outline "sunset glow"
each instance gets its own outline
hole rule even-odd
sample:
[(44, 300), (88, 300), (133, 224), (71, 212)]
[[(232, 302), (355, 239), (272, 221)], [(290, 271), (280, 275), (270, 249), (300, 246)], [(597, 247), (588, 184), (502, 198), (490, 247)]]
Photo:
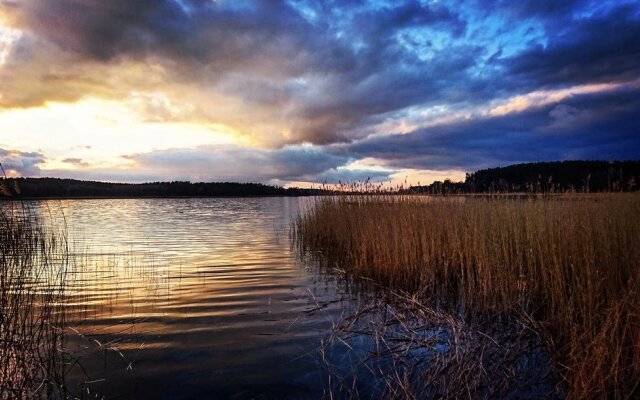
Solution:
[(0, 160), (13, 175), (68, 177), (99, 180), (137, 182), (172, 179), (213, 181), (232, 180), (306, 186), (314, 183), (362, 180), (429, 183), (436, 179), (463, 179), (465, 171), (526, 161), (577, 159), (629, 159), (639, 155), (640, 76), (639, 59), (640, 9), (635, 2), (577, 2), (571, 6), (503, 4), (489, 8), (482, 2), (428, 2), (337, 4), (331, 7), (311, 1), (276, 2), (140, 1), (0, 0)]

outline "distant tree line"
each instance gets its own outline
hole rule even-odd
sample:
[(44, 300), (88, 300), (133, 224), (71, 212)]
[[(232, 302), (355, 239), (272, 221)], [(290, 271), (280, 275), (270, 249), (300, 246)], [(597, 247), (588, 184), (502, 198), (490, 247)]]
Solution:
[(561, 161), (557, 162), (542, 162), (510, 165), (505, 167), (486, 169), (467, 174), (464, 182), (437, 181), (430, 185), (422, 186), (412, 186), (405, 192), (414, 193), (447, 194), (466, 193), (552, 193), (575, 192), (628, 192), (640, 190), (640, 161)]
[[(467, 174), (464, 182), (437, 181), (429, 185), (412, 186), (407, 189), (393, 189), (391, 192), (437, 194), (489, 193), (539, 193), (640, 191), (640, 161), (561, 161), (518, 164), (505, 167), (486, 169)], [(0, 178), (0, 198), (96, 198), (163, 197), (236, 197), (259, 196), (306, 196), (339, 193), (348, 193), (352, 190), (312, 189), (289, 188), (253, 183), (218, 182), (208, 183), (193, 183), (181, 181), (144, 183), (140, 184), (111, 183), (52, 178)]]
[(8, 178), (0, 181), (0, 197), (45, 198), (101, 198), (158, 197), (228, 197), (263, 196), (305, 196), (317, 194), (319, 190), (292, 188), (286, 188), (255, 183), (218, 182), (214, 183), (193, 183), (181, 181), (144, 183), (140, 184), (110, 183), (69, 179), (47, 178)]

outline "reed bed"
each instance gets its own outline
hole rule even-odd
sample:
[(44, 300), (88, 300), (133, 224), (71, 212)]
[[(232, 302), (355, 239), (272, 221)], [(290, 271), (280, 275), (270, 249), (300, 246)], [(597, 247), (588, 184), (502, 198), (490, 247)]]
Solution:
[(346, 398), (350, 399), (373, 398), (395, 399), (528, 398), (562, 399), (565, 391), (539, 335), (525, 324), (519, 323), (518, 316), (471, 322), (456, 314), (429, 306), (415, 296), (400, 292), (384, 291), (358, 305), (353, 313), (334, 324), (329, 335), (321, 343), (320, 351), (328, 376), (326, 390), (331, 398)]
[(378, 195), (374, 196), (352, 195), (319, 198), (294, 223), (293, 238), (303, 252), (311, 252), (355, 277), (363, 277), (389, 288), (406, 290), (425, 304), (454, 307), (468, 320), (487, 321), (503, 315), (517, 315), (540, 334), (567, 386), (567, 397), (572, 399), (593, 398), (630, 399), (640, 395), (640, 196), (634, 194), (600, 194), (596, 195), (513, 196), (439, 197)]
[(64, 289), (65, 269), (68, 254), (64, 234), (53, 234), (45, 229), (41, 218), (26, 206), (19, 203), (7, 203), (0, 210), (0, 399), (15, 399), (65, 397), (60, 392), (61, 351), (63, 338), (62, 329), (64, 318), (61, 302)]

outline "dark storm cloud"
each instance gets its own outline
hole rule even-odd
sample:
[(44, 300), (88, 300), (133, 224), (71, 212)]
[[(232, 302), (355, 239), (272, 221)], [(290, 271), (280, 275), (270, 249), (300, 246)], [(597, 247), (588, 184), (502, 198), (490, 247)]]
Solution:
[[(401, 44), (399, 36), (404, 30), (428, 27), (444, 32), (452, 38), (459, 37), (465, 32), (465, 22), (445, 6), (426, 6), (414, 1), (396, 4), (392, 7), (364, 3), (306, 4), (291, 5), (287, 2), (250, 2), (226, 6), (209, 1), (144, 0), (140, 1), (60, 0), (33, 0), (23, 4), (11, 3), (12, 13), (22, 26), (38, 38), (24, 38), (20, 61), (24, 65), (31, 55), (49, 42), (72, 56), (72, 63), (88, 61), (106, 64), (126, 59), (155, 60), (171, 71), (171, 80), (201, 85), (206, 90), (235, 90), (232, 94), (258, 105), (272, 106), (274, 98), (288, 110), (286, 117), (294, 121), (292, 140), (325, 143), (349, 138), (351, 132), (375, 116), (416, 104), (449, 97), (452, 81), (463, 82), (470, 80), (467, 74), (479, 50), (463, 43), (438, 52), (432, 60), (424, 60), (414, 51)], [(67, 75), (47, 70), (48, 87), (60, 84), (64, 91), (41, 90), (42, 95), (67, 100), (83, 94), (64, 84), (73, 80)], [(252, 85), (229, 84), (228, 79), (237, 80), (257, 82)], [(94, 90), (95, 82), (80, 81), (77, 85)], [(303, 11), (305, 7), (317, 17), (309, 18)], [(295, 80), (308, 82), (296, 90)], [(33, 104), (34, 96), (19, 97)]]
[(532, 47), (515, 57), (506, 61), (506, 66), (509, 72), (509, 79), (535, 87), (632, 80), (640, 77), (640, 14), (638, 4), (625, 4), (610, 10), (595, 13), (591, 18), (571, 22), (564, 26), (558, 26), (550, 37), (546, 46), (538, 45)]
[(478, 2), (483, 6), (481, 8), (489, 12), (494, 12), (501, 9), (507, 9), (512, 13), (521, 18), (539, 17), (548, 18), (562, 18), (569, 15), (582, 6), (589, 3), (588, 1), (580, 0), (549, 1), (527, 0), (521, 0), (516, 2), (508, 0), (490, 0)]
[(398, 168), (433, 169), (460, 168), (466, 170), (513, 163), (533, 161), (576, 159), (637, 159), (640, 155), (640, 89), (627, 88), (614, 93), (578, 96), (547, 106), (499, 117), (478, 119), (466, 122), (422, 129), (408, 134), (369, 139), (349, 146), (335, 146), (336, 154), (348, 155), (354, 158), (373, 157), (384, 160), (389, 166)]
[(11, 173), (12, 170), (16, 172), (21, 176), (36, 176), (40, 175), (40, 164), (45, 163), (45, 158), (43, 154), (36, 152), (25, 152), (14, 150), (8, 150), (0, 148), (0, 162), (6, 173)]
[(89, 58), (105, 61), (124, 56), (139, 58), (155, 55), (171, 57), (180, 62), (197, 61), (215, 69), (227, 66), (238, 66), (240, 62), (247, 61), (256, 55), (280, 51), (282, 56), (295, 54), (296, 42), (305, 40), (304, 23), (290, 8), (276, 2), (239, 9), (226, 9), (218, 6), (212, 1), (188, 0), (179, 1), (167, 0), (113, 0), (109, 1), (93, 0), (33, 0), (20, 6), (18, 13), (23, 23), (39, 36), (48, 39), (62, 48)]
[[(573, 20), (573, 14), (585, 6), (585, 2), (502, 2), (480, 5), (475, 12), (465, 16), (455, 7), (444, 4), (427, 6), (415, 1), (396, 3), (391, 7), (373, 2), (340, 2), (332, 3), (269, 1), (222, 3), (200, 0), (32, 0), (23, 3), (3, 1), (4, 9), (10, 9), (18, 23), (37, 37), (85, 60), (107, 63), (124, 58), (144, 60), (158, 59), (175, 72), (173, 79), (211, 85), (221, 81), (229, 74), (247, 74), (262, 85), (221, 85), (237, 91), (237, 95), (258, 103), (271, 104), (274, 98), (292, 102), (291, 113), (300, 121), (294, 128), (300, 139), (320, 143), (349, 138), (350, 133), (373, 118), (414, 105), (432, 102), (448, 103), (479, 101), (498, 93), (512, 92), (525, 84), (533, 90), (538, 86), (629, 78), (638, 74), (639, 34), (637, 4), (609, 5), (589, 18)], [(537, 44), (508, 59), (489, 59), (501, 73), (473, 74), (470, 69), (477, 66), (485, 51), (465, 35), (468, 18), (482, 18), (492, 12), (542, 20), (549, 34), (547, 47)], [(322, 79), (322, 85), (311, 94), (293, 90), (287, 80), (308, 75)], [(432, 36), (444, 32), (447, 38), (438, 49), (432, 46)], [(406, 33), (419, 28), (431, 29), (413, 36)], [(426, 59), (422, 57), (431, 47), (435, 53)], [(81, 95), (67, 87), (71, 97)], [(502, 68), (509, 72), (505, 77)]]
[[(454, 51), (425, 65), (422, 69), (398, 67), (392, 60), (388, 66), (358, 81), (339, 81), (332, 92), (338, 95), (329, 95), (308, 103), (302, 109), (302, 122), (298, 129), (308, 129), (305, 139), (318, 143), (325, 144), (338, 140), (348, 140), (364, 135), (357, 132), (359, 126), (376, 122), (384, 118), (384, 114), (403, 109), (409, 106), (448, 99), (455, 102), (462, 102), (457, 90), (459, 83), (468, 82), (468, 70), (473, 64), (473, 58), (477, 49), (467, 47), (466, 52)], [(447, 76), (451, 81), (437, 78)], [(389, 56), (391, 61), (394, 56)]]

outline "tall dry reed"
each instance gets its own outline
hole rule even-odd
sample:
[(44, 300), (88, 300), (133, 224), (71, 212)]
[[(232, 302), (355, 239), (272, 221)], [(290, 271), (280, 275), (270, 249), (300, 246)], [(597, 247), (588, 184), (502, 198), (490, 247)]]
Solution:
[(63, 293), (67, 253), (64, 235), (59, 236), (46, 231), (41, 218), (21, 203), (4, 203), (0, 210), (0, 399), (17, 399), (41, 397), (61, 397), (57, 383), (62, 335), (63, 314), (60, 300)]
[(294, 224), (294, 238), (303, 251), (313, 251), (356, 276), (366, 277), (387, 286), (420, 293), (424, 301), (453, 303), (464, 309), (466, 315), (479, 319), (511, 312), (526, 315), (544, 337), (568, 386), (568, 398), (638, 398), (640, 391), (640, 196), (632, 194), (604, 194), (600, 195), (566, 195), (542, 197), (488, 197), (337, 196), (318, 199)]

